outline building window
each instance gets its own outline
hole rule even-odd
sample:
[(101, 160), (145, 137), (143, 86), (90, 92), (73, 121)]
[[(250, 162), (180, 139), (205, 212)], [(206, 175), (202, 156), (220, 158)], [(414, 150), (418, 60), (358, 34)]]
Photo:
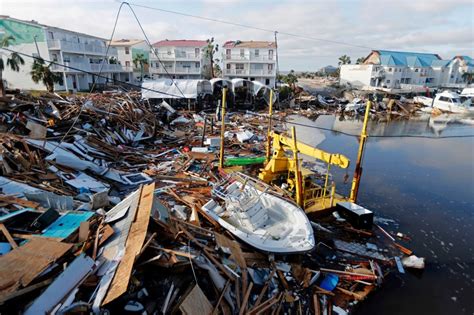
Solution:
[(273, 60), (273, 50), (269, 50), (269, 56), (268, 54), (269, 60)]
[(226, 58), (229, 59), (231, 58), (231, 49), (226, 49)]
[(236, 64), (236, 69), (241, 70), (245, 69), (244, 68), (244, 64)]
[(70, 62), (70, 57), (68, 56), (63, 56), (63, 61), (64, 63), (69, 62)]
[(386, 83), (390, 83), (390, 80), (386, 80)]
[(49, 31), (51, 32), (48, 32), (49, 36), (49, 38), (54, 40), (54, 36), (53, 32)]
[(57, 54), (52, 54), (53, 61), (57, 62), (58, 60)]
[(195, 48), (195, 57), (199, 57), (200, 53), (200, 48)]
[(244, 49), (240, 49), (240, 56), (243, 57), (245, 56), (245, 50)]
[(265, 84), (268, 85), (270, 84), (270, 79), (266, 78), (268, 79), (265, 79)]
[(418, 72), (420, 70), (417, 68), (416, 67), (415, 72)]
[(130, 61), (125, 61), (125, 65), (126, 67), (130, 67)]
[(231, 64), (226, 64), (226, 69), (230, 69), (229, 70), (231, 69)]
[(388, 72), (392, 72), (392, 68), (388, 68)]
[(198, 62), (195, 63), (195, 68), (199, 68), (200, 67), (200, 63)]
[(271, 71), (273, 70), (273, 64), (268, 64), (268, 70)]
[(125, 54), (129, 54), (130, 53), (129, 48), (130, 47), (125, 47)]
[(255, 53), (254, 53), (257, 58), (259, 55), (259, 49), (255, 49)]

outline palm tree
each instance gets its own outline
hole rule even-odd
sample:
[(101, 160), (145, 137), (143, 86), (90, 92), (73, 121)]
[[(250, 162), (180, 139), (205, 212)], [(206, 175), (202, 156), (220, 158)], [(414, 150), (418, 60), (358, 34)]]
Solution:
[(351, 64), (351, 60), (349, 56), (345, 55), (342, 56), (338, 58), (340, 59), (337, 60), (339, 60), (338, 64), (341, 65)]
[(30, 72), (32, 80), (36, 83), (42, 82), (46, 87), (48, 92), (54, 93), (54, 83), (63, 84), (63, 76), (59, 73), (55, 73), (51, 71), (52, 62), (48, 65), (45, 64), (45, 61), (40, 57), (36, 57), (33, 63), (31, 72)]
[(362, 64), (364, 62), (365, 58), (366, 57), (361, 57), (356, 60), (356, 64)]
[(283, 82), (288, 84), (292, 90), (295, 90), (295, 86), (298, 81), (298, 79), (296, 75), (294, 70), (291, 70), (286, 76), (282, 76), (281, 79)]
[[(20, 65), (24, 65), (25, 63), (22, 57), (16, 52), (13, 52), (8, 55), (6, 59), (6, 63), (7, 67), (10, 67), (12, 71), (20, 72)], [(5, 68), (5, 64), (2, 56), (0, 56), (0, 96), (4, 96), (5, 93), (3, 81), (3, 72)], [(0, 41), (0, 47), (8, 47), (15, 39), (13, 36), (9, 35), (3, 37)]]
[(147, 65), (148, 65), (148, 61), (144, 54), (142, 53), (137, 53), (135, 57), (133, 59), (133, 63), (135, 67), (136, 68), (140, 67), (140, 81), (143, 81), (143, 76), (144, 66)]
[(209, 79), (215, 78), (215, 74), (214, 63), (219, 61), (218, 59), (214, 60), (214, 56), (216, 52), (217, 53), (219, 48), (218, 44), (214, 44), (214, 38), (212, 37), (211, 39), (207, 39), (207, 46), (203, 48), (203, 52), (205, 57), (210, 60), (210, 70)]

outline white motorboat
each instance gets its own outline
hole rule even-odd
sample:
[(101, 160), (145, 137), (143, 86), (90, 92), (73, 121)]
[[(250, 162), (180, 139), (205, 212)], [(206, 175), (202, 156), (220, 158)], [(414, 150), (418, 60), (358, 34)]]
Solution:
[(460, 95), (453, 92), (446, 91), (437, 94), (433, 103), (433, 107), (445, 112), (458, 113), (467, 113), (473, 110), (471, 106), (470, 100), (466, 100), (465, 102), (461, 102)]
[(241, 240), (258, 249), (267, 252), (284, 254), (305, 252), (312, 249), (315, 244), (313, 231), (309, 221), (303, 210), (295, 204), (289, 201), (269, 192), (270, 187), (264, 183), (240, 173), (233, 173), (226, 182), (220, 184), (213, 190), (213, 194), (216, 198), (207, 202), (202, 208), (209, 216), (215, 220), (224, 228)]

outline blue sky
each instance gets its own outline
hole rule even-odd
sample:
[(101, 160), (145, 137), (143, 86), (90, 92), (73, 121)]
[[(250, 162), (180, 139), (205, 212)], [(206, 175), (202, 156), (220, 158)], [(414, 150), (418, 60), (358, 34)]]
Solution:
[[(280, 70), (314, 71), (328, 64), (336, 65), (338, 57), (344, 54), (350, 55), (353, 60), (368, 54), (371, 48), (380, 49), (438, 53), (442, 58), (450, 58), (456, 55), (474, 55), (474, 5), (472, 0), (402, 0), (395, 1), (379, 0), (342, 1), (338, 0), (296, 0), (290, 1), (248, 0), (189, 0), (161, 1), (131, 0), (132, 3), (251, 25), (262, 28), (367, 47), (363, 48), (295, 37), (280, 34), (278, 38), (279, 44)], [(112, 0), (97, 1), (85, 0), (80, 1), (58, 0), (2, 0), (0, 4), (1, 14), (51, 25), (109, 38), (120, 2)], [(164, 39), (206, 39), (213, 36), (219, 44), (229, 40), (273, 40), (272, 33), (191, 18), (138, 7), (134, 8), (152, 42)], [(128, 8), (123, 8), (114, 38), (143, 38), (140, 30)]]

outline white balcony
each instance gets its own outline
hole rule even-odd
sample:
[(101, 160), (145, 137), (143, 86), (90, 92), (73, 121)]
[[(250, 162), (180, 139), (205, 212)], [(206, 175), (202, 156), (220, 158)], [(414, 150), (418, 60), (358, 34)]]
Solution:
[(252, 61), (259, 62), (275, 63), (276, 59), (274, 55), (270, 56), (271, 55), (260, 55), (250, 54), (252, 55), (244, 54), (224, 54), (224, 58), (225, 60), (234, 61)]
[(201, 54), (181, 52), (170, 52), (169, 54), (167, 53), (158, 53), (155, 55), (154, 53), (150, 54), (150, 59), (152, 60), (156, 60), (157, 62), (157, 57), (161, 60), (186, 60), (199, 61), (201, 58)]
[(250, 69), (250, 75), (261, 76), (273, 76), (275, 75), (275, 71), (274, 70), (262, 69)]
[(249, 74), (249, 73), (248, 69), (225, 69), (225, 74), (228, 75), (235, 75), (240, 76), (244, 75), (248, 76)]
[[(105, 55), (108, 47), (95, 43), (87, 43), (89, 44), (72, 42), (61, 40), (48, 40), (48, 46), (50, 50), (60, 50), (64, 52), (85, 54), (100, 55)], [(117, 51), (115, 47), (110, 47), (108, 53), (109, 56), (117, 55)]]
[(52, 71), (61, 72), (79, 72), (83, 71), (90, 72), (100, 72), (102, 66), (102, 72), (125, 72), (122, 66), (118, 64), (103, 64), (103, 66), (100, 64), (95, 64), (83, 62), (65, 62), (63, 67), (62, 65), (54, 64), (50, 67)]

